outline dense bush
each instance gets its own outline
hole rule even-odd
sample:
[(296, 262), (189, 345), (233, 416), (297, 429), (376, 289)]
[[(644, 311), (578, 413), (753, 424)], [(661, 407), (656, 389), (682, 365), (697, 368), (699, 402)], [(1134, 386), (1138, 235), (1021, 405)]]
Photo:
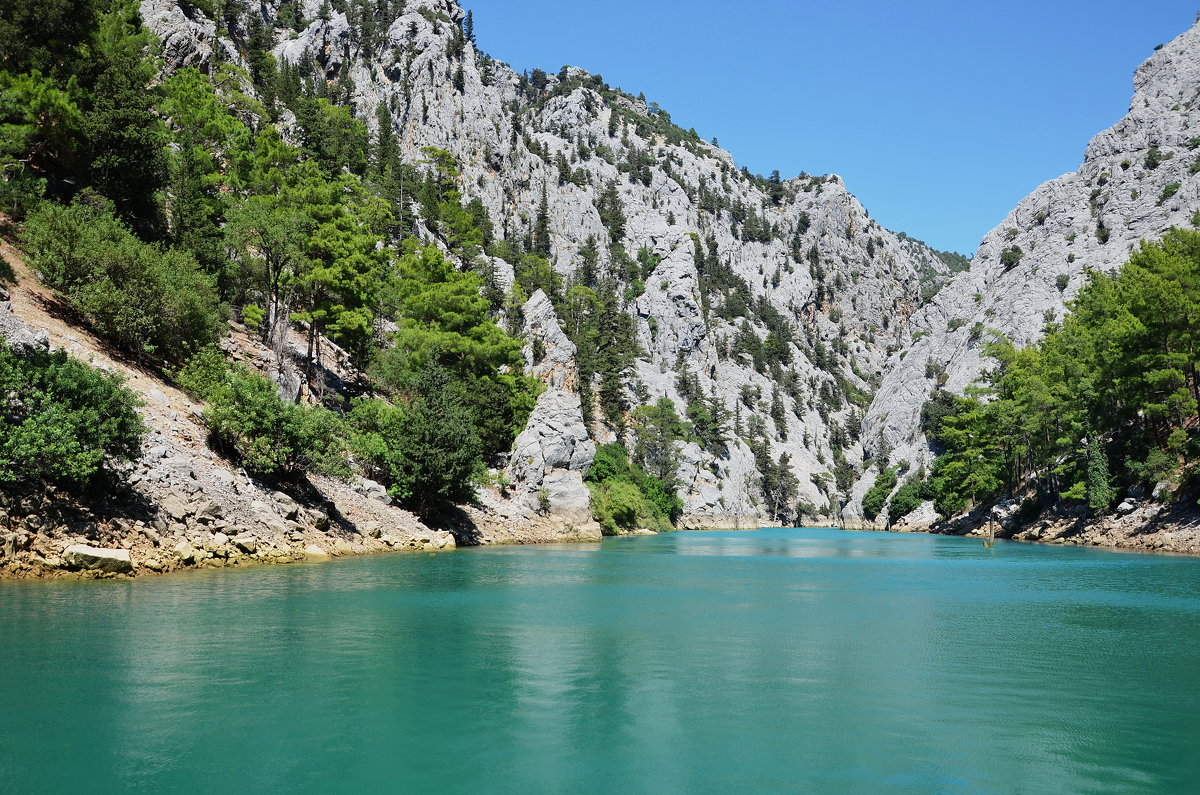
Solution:
[(74, 307), (84, 315), (98, 333), (134, 355), (149, 354), (164, 360), (182, 360), (192, 351), (216, 340), (224, 319), (211, 279), (200, 270), (191, 255), (173, 250), (165, 250), (140, 242), (113, 214), (103, 201), (78, 201), (68, 206), (44, 203), (29, 218), (23, 231), (31, 262), (47, 284), (61, 292)]
[(1000, 261), (1005, 270), (1009, 270), (1019, 264), (1024, 255), (1023, 251), (1018, 245), (1014, 245), (1003, 250), (1000, 256)]
[(352, 448), (368, 469), (369, 474), (381, 481), (398, 501), (423, 515), (432, 511), (442, 502), (463, 503), (475, 498), (475, 482), (482, 473), (482, 445), (460, 384), (455, 383), (445, 369), (429, 366), (409, 382), (403, 405), (393, 406), (377, 400), (360, 401), (349, 415)]
[(922, 492), (922, 485), (918, 482), (911, 481), (901, 486), (893, 495), (888, 504), (888, 517), (889, 523), (893, 523), (916, 510), (924, 503)]
[(896, 469), (886, 469), (877, 475), (872, 486), (863, 497), (862, 504), (864, 516), (869, 519), (873, 520), (881, 513), (888, 498), (897, 482)]
[(585, 479), (591, 492), (593, 516), (601, 525), (605, 533), (611, 535), (641, 527), (658, 530), (670, 530), (682, 512), (683, 504), (678, 495), (661, 480), (647, 474), (638, 466), (630, 462), (627, 450), (621, 443), (610, 443), (599, 447), (592, 466)]
[(347, 472), (345, 425), (336, 414), (322, 407), (286, 403), (281, 400), (273, 382), (240, 366), (227, 364), (216, 350), (210, 349), (197, 355), (177, 375), (178, 382), (192, 394), (208, 403), (203, 415), (213, 447), (258, 475), (291, 477), (310, 470), (336, 475)]
[(0, 338), (0, 485), (52, 483), (76, 490), (90, 484), (110, 461), (133, 461), (139, 454), (144, 428), (137, 412), (138, 400), (132, 391), (121, 385), (120, 379), (67, 356), (64, 352), (31, 351), (18, 354), (10, 350)]

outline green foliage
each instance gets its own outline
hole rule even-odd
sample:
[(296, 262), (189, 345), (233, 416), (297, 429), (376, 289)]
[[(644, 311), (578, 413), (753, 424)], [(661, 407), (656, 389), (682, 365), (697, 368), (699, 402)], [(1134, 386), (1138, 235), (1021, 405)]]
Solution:
[(405, 242), (402, 255), (394, 265), (393, 277), (385, 288), (384, 299), (388, 315), (394, 318), (398, 327), (391, 346), (380, 353), (371, 368), (372, 375), (387, 388), (401, 392), (408, 390), (411, 380), (432, 365), (443, 369), (461, 386), (462, 397), (485, 456), (491, 460), (508, 451), (515, 436), (524, 427), (541, 386), (535, 379), (518, 374), (524, 366), (520, 343), (506, 334), (492, 319), (490, 305), (481, 293), (482, 281), (474, 272), (458, 272), (434, 245), (422, 247), (413, 240)]
[(592, 513), (608, 535), (643, 527), (660, 530), (669, 530), (682, 513), (683, 503), (671, 487), (658, 478), (646, 474), (638, 465), (631, 463), (626, 448), (618, 442), (599, 446), (591, 468), (586, 477), (592, 496)]
[(1144, 164), (1147, 169), (1153, 170), (1167, 160), (1174, 156), (1174, 152), (1164, 152), (1156, 145), (1152, 145), (1149, 149), (1144, 159)]
[(76, 491), (90, 485), (112, 461), (132, 461), (138, 458), (145, 429), (137, 412), (139, 401), (132, 391), (123, 386), (120, 379), (67, 356), (63, 350), (12, 352), (0, 337), (0, 469), (0, 485), (33, 486), (53, 483)]
[(1144, 243), (1117, 275), (1094, 273), (1070, 308), (1070, 315), (1037, 346), (1019, 350), (1002, 340), (989, 347), (1000, 366), (989, 377), (990, 400), (941, 397), (925, 428), (943, 452), (934, 465), (929, 487), (940, 512), (951, 513), (1006, 490), (1012, 491), (1032, 477), (1045, 497), (1081, 501), (1095, 511), (1109, 507), (1123, 485), (1192, 478), (1196, 473), (1194, 420), (1200, 400), (1197, 359), (1200, 354), (1200, 332), (1193, 320), (1200, 312), (1200, 232), (1172, 229), (1160, 243)]
[(348, 108), (331, 104), (329, 100), (322, 97), (300, 97), (293, 104), (303, 143), (305, 154), (320, 166), (329, 177), (336, 177), (344, 173), (362, 175), (367, 169), (368, 131), (364, 124), (353, 117)]
[(167, 361), (179, 361), (197, 348), (214, 341), (225, 320), (210, 278), (200, 271), (191, 255), (172, 249), (164, 250), (140, 242), (106, 207), (80, 201), (68, 206), (45, 203), (26, 221), (24, 236), (31, 262), (48, 284), (61, 292), (87, 319), (98, 333), (134, 355), (148, 354)]
[(873, 520), (883, 511), (884, 506), (896, 485), (897, 481), (897, 470), (889, 467), (878, 474), (872, 486), (863, 497), (862, 504), (863, 513), (866, 518)]
[(100, 15), (98, 25), (92, 39), (92, 60), (82, 82), (89, 87), (88, 100), (84, 106), (83, 130), (86, 141), (84, 161), (87, 165), (87, 178), (94, 188), (113, 201), (119, 214), (126, 219), (150, 220), (157, 215), (156, 196), (166, 179), (166, 155), (163, 125), (153, 112), (158, 93), (153, 86), (158, 67), (147, 56), (155, 40), (142, 26), (137, 3), (132, 0), (114, 0), (109, 11)]
[(227, 268), (226, 238), (223, 228), (226, 218), (226, 195), (232, 190), (246, 189), (253, 179), (256, 161), (252, 131), (232, 113), (230, 105), (240, 99), (243, 105), (249, 101), (230, 85), (240, 83), (236, 74), (222, 75), (222, 96), (213, 81), (195, 69), (184, 69), (162, 84), (164, 97), (159, 109), (170, 119), (170, 136), (174, 145), (168, 159), (169, 171), (167, 198), (167, 213), (172, 239), (176, 246), (191, 252), (206, 271), (219, 278), (222, 295), (230, 298), (235, 291), (236, 275)]
[(1170, 183), (1164, 187), (1158, 201), (1158, 205), (1163, 205), (1178, 193), (1181, 188), (1181, 183), (1175, 182), (1177, 183)]
[(40, 0), (36, 3), (6, 2), (0, 18), (0, 69), (14, 74), (31, 72), (37, 70), (47, 75), (67, 76), (77, 67), (80, 56), (80, 49), (90, 39), (96, 24), (99, 3), (94, 0)]
[(59, 197), (87, 184), (112, 199), (120, 216), (143, 223), (156, 220), (156, 196), (166, 176), (162, 124), (154, 115), (156, 67), (147, 55), (154, 41), (141, 25), (137, 3), (130, 0), (79, 1), (49, 0), (37, 3), (9, 2), (0, 14), (0, 200), (18, 215), (30, 209), (46, 190)]
[(30, 74), (11, 74), (0, 71), (0, 206), (19, 217), (35, 205), (45, 191), (46, 179), (41, 175), (63, 170), (71, 163), (74, 150), (80, 144), (83, 116), (70, 91), (59, 90), (56, 82), (35, 71)]
[(676, 411), (673, 401), (664, 397), (654, 404), (640, 407), (632, 413), (631, 419), (635, 432), (634, 458), (644, 470), (665, 483), (674, 484), (679, 463), (675, 443), (685, 437), (685, 428)]
[(918, 509), (924, 502), (922, 494), (923, 487), (921, 483), (910, 481), (901, 486), (892, 496), (888, 504), (888, 522), (891, 524)]
[(1017, 265), (1025, 254), (1019, 246), (1014, 245), (1003, 250), (1000, 256), (1000, 261), (1005, 270), (1011, 269)]
[(580, 285), (573, 286), (562, 301), (557, 302), (556, 307), (565, 332), (577, 348), (576, 360), (579, 371), (579, 389), (585, 421), (589, 426), (593, 420), (593, 407), (596, 402), (595, 381), (599, 382), (599, 403), (605, 417), (615, 425), (623, 424), (623, 412), (626, 407), (623, 401), (626, 378), (639, 351), (633, 318), (623, 310), (615, 279), (599, 279), (595, 289)]
[(337, 415), (323, 407), (286, 403), (280, 400), (275, 384), (238, 364), (229, 365), (214, 348), (198, 353), (176, 374), (180, 385), (207, 404), (203, 416), (212, 446), (251, 472), (262, 476), (293, 478), (309, 471), (342, 474), (347, 471), (345, 426)]
[(376, 401), (359, 401), (349, 415), (353, 451), (368, 464), (370, 473), (381, 481), (400, 503), (426, 516), (445, 502), (459, 503), (474, 500), (475, 482), (482, 473), (481, 460), (483, 449), (471, 412), (465, 405), (463, 389), (444, 368), (432, 364), (409, 378), (397, 404), (392, 406)]

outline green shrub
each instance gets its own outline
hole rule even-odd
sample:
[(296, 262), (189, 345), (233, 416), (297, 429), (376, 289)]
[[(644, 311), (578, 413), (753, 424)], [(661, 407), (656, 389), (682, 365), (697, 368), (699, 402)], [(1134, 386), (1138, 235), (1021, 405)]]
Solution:
[(1166, 185), (1163, 189), (1158, 201), (1158, 205), (1163, 205), (1173, 197), (1181, 188), (1181, 183), (1176, 182)]
[(607, 534), (643, 527), (659, 530), (669, 530), (682, 514), (684, 504), (675, 491), (662, 480), (646, 474), (640, 467), (630, 462), (627, 450), (620, 442), (614, 442), (599, 447), (586, 477), (592, 496), (592, 513)]
[(452, 381), (447, 371), (438, 367), (428, 367), (411, 381), (404, 395), (404, 405), (393, 406), (377, 400), (359, 401), (350, 414), (351, 444), (355, 454), (369, 466), (372, 475), (381, 481), (400, 503), (423, 515), (432, 511), (442, 503), (464, 503), (475, 499), (475, 482), (482, 473), (482, 444), (460, 385)]
[(1022, 259), (1024, 252), (1019, 246), (1014, 245), (1001, 251), (1000, 259), (1001, 265), (1007, 270), (1011, 269), (1017, 265)]
[(922, 487), (920, 483), (911, 481), (901, 486), (892, 497), (888, 505), (888, 517), (889, 523), (893, 523), (916, 510), (920, 507), (923, 502), (922, 495)]
[(257, 475), (293, 477), (308, 471), (339, 475), (347, 473), (345, 426), (338, 416), (324, 407), (293, 404), (282, 401), (273, 382), (238, 365), (231, 365), (218, 358), (220, 353), (210, 348), (196, 355), (176, 376), (179, 383), (188, 391), (208, 403), (203, 415), (212, 447)]
[(1174, 152), (1164, 152), (1156, 145), (1150, 147), (1145, 157), (1144, 162), (1145, 167), (1151, 170), (1155, 169), (1164, 162), (1174, 156)]
[(32, 214), (25, 225), (24, 236), (32, 264), (48, 285), (59, 291), (90, 322), (96, 332), (130, 354), (148, 354), (164, 360), (181, 361), (198, 348), (215, 340), (225, 319), (211, 279), (199, 269), (191, 255), (177, 250), (165, 250), (140, 242), (99, 199), (95, 204), (80, 200), (69, 206), (44, 203)]
[(866, 518), (873, 520), (881, 513), (887, 500), (897, 481), (896, 469), (890, 468), (878, 473), (872, 486), (863, 497), (862, 504), (863, 513)]
[(75, 490), (89, 485), (112, 460), (131, 461), (138, 457), (145, 429), (137, 413), (138, 399), (115, 375), (106, 374), (59, 351), (12, 352), (0, 338), (0, 484), (54, 483)]

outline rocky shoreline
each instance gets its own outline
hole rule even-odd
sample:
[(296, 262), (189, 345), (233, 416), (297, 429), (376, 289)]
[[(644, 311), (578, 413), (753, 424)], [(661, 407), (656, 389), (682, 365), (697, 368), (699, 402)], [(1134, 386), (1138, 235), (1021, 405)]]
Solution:
[(1158, 552), (1175, 554), (1200, 555), (1200, 510), (1189, 506), (1188, 501), (1169, 504), (1130, 498), (1122, 502), (1114, 513), (1093, 517), (1082, 515), (1045, 515), (1028, 522), (1020, 522), (1018, 504), (1006, 502), (993, 506), (983, 506), (972, 513), (937, 522), (915, 522), (885, 527), (881, 525), (859, 524), (846, 529), (873, 531), (914, 532), (982, 538), (989, 536), (989, 522), (996, 538), (1026, 542), (1107, 548), (1116, 550)]

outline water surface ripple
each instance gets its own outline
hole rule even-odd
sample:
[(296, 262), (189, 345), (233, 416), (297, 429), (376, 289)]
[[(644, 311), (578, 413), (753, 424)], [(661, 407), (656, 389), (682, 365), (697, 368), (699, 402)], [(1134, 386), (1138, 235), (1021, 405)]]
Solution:
[(969, 539), (803, 529), (671, 534), (575, 545), (465, 550), (433, 556), (388, 556), (308, 566), (208, 572), (117, 583), (0, 583), (0, 791), (306, 792), (359, 791), (517, 792), (1200, 792), (1200, 559), (1000, 543), (990, 550)]

